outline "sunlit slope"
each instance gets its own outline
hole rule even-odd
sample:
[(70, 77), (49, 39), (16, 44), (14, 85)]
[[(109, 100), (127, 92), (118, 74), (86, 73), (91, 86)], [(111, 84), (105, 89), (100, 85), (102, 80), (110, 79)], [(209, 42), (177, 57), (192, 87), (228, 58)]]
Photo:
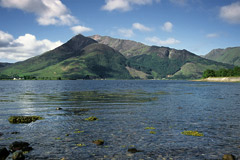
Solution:
[(233, 47), (231, 48), (221, 49), (217, 49), (213, 50), (205, 56), (205, 58), (219, 62), (231, 64), (236, 66), (240, 66), (240, 47)]

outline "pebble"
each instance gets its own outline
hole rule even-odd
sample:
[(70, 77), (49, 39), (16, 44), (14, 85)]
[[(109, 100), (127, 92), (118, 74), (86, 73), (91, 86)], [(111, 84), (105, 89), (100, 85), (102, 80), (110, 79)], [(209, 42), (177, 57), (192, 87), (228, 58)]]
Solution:
[(230, 154), (225, 154), (222, 159), (223, 160), (236, 160), (235, 156)]

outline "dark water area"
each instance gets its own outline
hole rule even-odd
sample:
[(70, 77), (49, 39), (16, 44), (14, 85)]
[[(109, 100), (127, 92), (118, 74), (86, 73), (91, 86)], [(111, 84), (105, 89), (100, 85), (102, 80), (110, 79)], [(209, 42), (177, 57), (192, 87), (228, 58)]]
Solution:
[[(82, 81), (0, 81), (0, 132), (4, 134), (0, 138), (0, 148), (7, 147), (15, 141), (24, 141), (30, 143), (33, 150), (26, 154), (26, 159), (44, 159), (59, 160), (65, 157), (65, 160), (84, 159), (157, 159), (190, 160), (221, 159), (224, 154), (232, 154), (240, 158), (240, 83), (216, 83), (200, 82), (178, 81), (106, 81)], [(9, 124), (8, 117), (17, 115), (36, 115), (45, 118), (29, 124)], [(197, 131), (205, 135), (200, 137), (184, 135), (180, 133), (188, 130)], [(104, 140), (104, 145), (98, 146), (91, 142), (98, 139)], [(98, 117), (98, 121), (86, 121), (85, 119), (92, 116)], [(141, 152), (132, 153), (127, 151), (130, 148), (135, 148)], [(17, 134), (12, 134), (12, 132), (20, 132)], [(56, 108), (62, 108), (62, 110), (56, 110)], [(145, 129), (148, 127), (152, 129)]]

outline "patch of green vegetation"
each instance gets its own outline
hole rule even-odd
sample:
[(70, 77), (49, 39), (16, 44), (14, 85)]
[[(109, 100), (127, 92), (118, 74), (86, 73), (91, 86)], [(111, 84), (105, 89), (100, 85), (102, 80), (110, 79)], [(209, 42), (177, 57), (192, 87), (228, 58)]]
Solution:
[[(84, 131), (74, 131), (74, 133), (84, 133)], [(85, 120), (86, 120), (86, 119), (85, 118)]]
[(83, 147), (87, 145), (84, 145), (86, 144), (80, 143), (75, 145), (78, 147)]
[(181, 132), (181, 134), (191, 136), (204, 136), (204, 134), (202, 133), (197, 132), (199, 131), (192, 131), (188, 130), (190, 131), (185, 131)]
[(153, 130), (157, 128), (151, 127), (146, 127), (145, 130)]
[(202, 78), (215, 77), (239, 77), (240, 75), (240, 67), (236, 67), (238, 66), (234, 67), (233, 69), (225, 69), (215, 70), (211, 70), (209, 69), (204, 71), (202, 77)]
[(156, 134), (156, 132), (155, 131), (151, 131), (148, 133), (152, 134)]
[(94, 121), (98, 120), (98, 118), (93, 116), (89, 117), (84, 119), (87, 121)]
[(29, 123), (37, 121), (35, 120), (40, 120), (45, 119), (39, 116), (11, 116), (8, 120), (9, 122), (14, 124), (25, 123)]

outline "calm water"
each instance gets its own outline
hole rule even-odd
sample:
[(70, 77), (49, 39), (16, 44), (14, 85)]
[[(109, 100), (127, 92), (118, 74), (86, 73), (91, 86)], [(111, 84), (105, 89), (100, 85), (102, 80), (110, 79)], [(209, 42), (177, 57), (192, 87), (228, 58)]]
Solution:
[[(177, 81), (0, 81), (0, 132), (4, 134), (0, 138), (0, 148), (5, 147), (16, 141), (24, 141), (29, 142), (34, 149), (27, 154), (27, 159), (54, 159), (59, 160), (63, 158), (68, 159), (173, 159), (181, 160), (186, 159), (192, 160), (197, 159), (221, 159), (224, 154), (232, 154), (238, 157), (240, 156), (240, 83), (215, 83), (199, 82)], [(9, 124), (8, 117), (12, 115), (37, 115), (46, 118), (29, 124)], [(205, 135), (202, 137), (185, 136), (180, 133), (185, 130), (196, 130)], [(97, 146), (91, 142), (98, 139), (103, 139), (106, 143), (102, 146)], [(132, 154), (126, 150), (133, 147), (143, 151)], [(92, 122), (83, 120), (91, 116), (95, 116), (100, 120)], [(155, 130), (147, 130), (146, 127), (152, 127), (156, 128)], [(55, 110), (60, 106), (63, 110)], [(13, 132), (19, 132), (19, 134), (10, 134)], [(149, 132), (154, 131), (154, 135)]]

